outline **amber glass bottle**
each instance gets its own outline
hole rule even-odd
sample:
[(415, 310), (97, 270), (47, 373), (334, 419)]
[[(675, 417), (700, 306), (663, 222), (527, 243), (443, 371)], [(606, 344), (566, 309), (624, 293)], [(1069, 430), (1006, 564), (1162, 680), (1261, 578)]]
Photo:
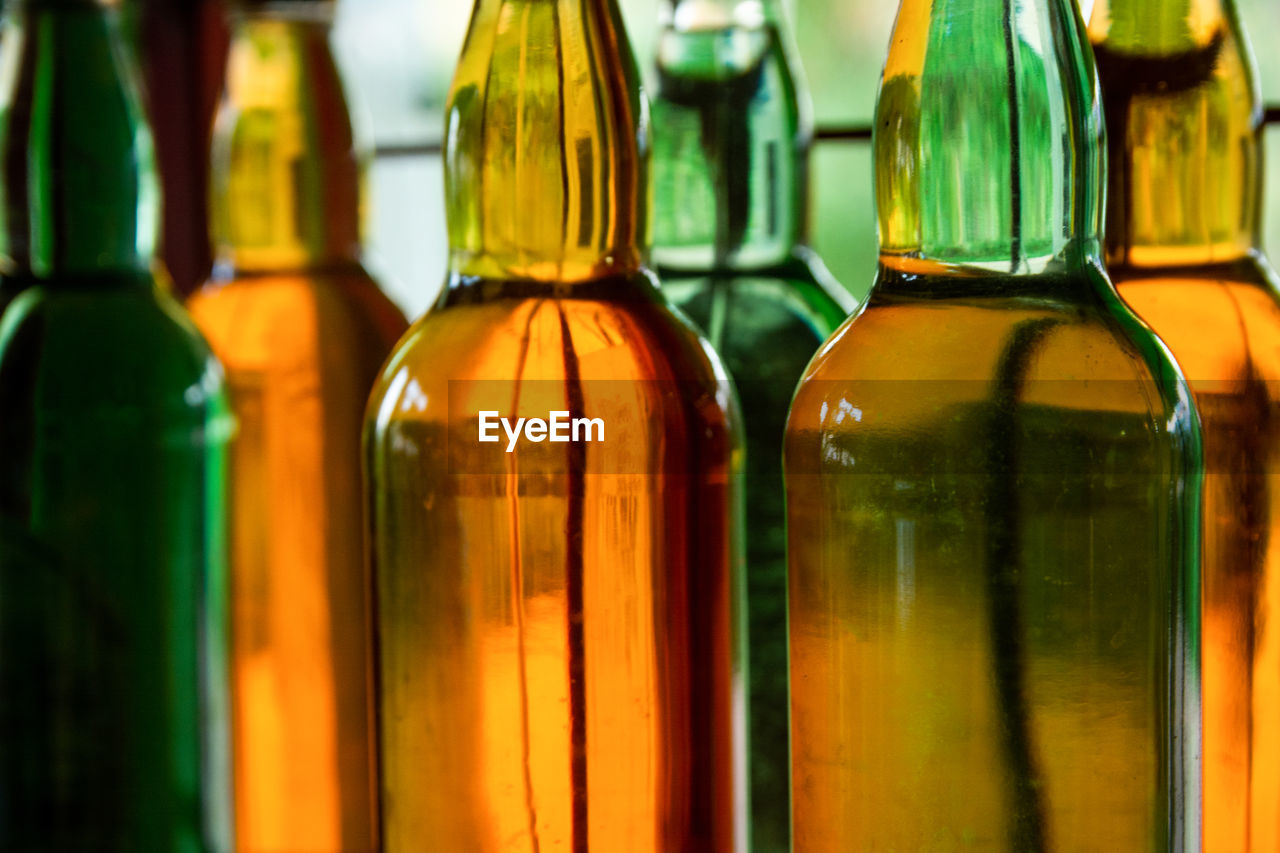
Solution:
[[(738, 457), (732, 399), (724, 372), (704, 341), (669, 310), (644, 264), (647, 236), (647, 115), (615, 0), (480, 0), (474, 11), (447, 107), (446, 198), (451, 254), (447, 290), (396, 348), (371, 399), (366, 435), (378, 624), (380, 775), (385, 850), (549, 851), (723, 851), (743, 849), (742, 686), (736, 666), (734, 507)], [(573, 419), (598, 419), (600, 429), (560, 442), (544, 430), (480, 441), (487, 418), (547, 418), (558, 411)]]
[(1164, 338), (1185, 371), (1202, 418), (1205, 449), (1203, 623), (1203, 753), (1204, 849), (1213, 853), (1280, 850), (1280, 551), (1280, 301), (1276, 280), (1259, 248), (1261, 171), (1260, 102), (1248, 44), (1233, 2), (1224, 0), (1100, 0), (1090, 20), (1109, 126), (1110, 170), (1106, 259), (1121, 295)]
[(1100, 265), (1101, 125), (1093, 62), (1080, 14), (1069, 0), (903, 0), (877, 105), (874, 148), (881, 264), (868, 306), (825, 345), (808, 370), (792, 407), (785, 451), (788, 505), (794, 838), (796, 851), (963, 849), (1034, 851), (1195, 849), (1199, 835), (1197, 632), (1199, 433), (1186, 385), (1162, 344), (1121, 303)]
[(6, 291), (19, 294), (0, 319), (0, 850), (108, 853), (230, 851), (231, 798), (226, 737), (224, 450), (232, 432), (219, 365), (179, 304), (159, 286), (154, 247), (160, 206), (149, 133), (132, 82), (114, 8), (88, 0), (31, 0), (7, 4), (0, 93), (4, 122), (0, 140), (0, 258)]
[(247, 5), (235, 17), (223, 100), (214, 141), (212, 187), (214, 240), (218, 266), (212, 280), (190, 300), (190, 310), (224, 364), (239, 425), (231, 465), (231, 609), (233, 621), (234, 763), (238, 844), (250, 851), (368, 851), (375, 845), (371, 648), (360, 465), (360, 435), (366, 396), (405, 322), (360, 264), (358, 167), (347, 108), (329, 44), (331, 3), (294, 1)]
[(832, 279), (816, 255), (805, 246), (810, 107), (780, 0), (675, 0), (665, 5), (657, 52), (657, 89), (654, 101), (655, 257), (666, 296), (701, 327), (730, 370), (741, 398), (747, 443), (746, 540), (748, 588), (749, 762), (752, 849), (760, 853), (787, 850), (789, 821), (786, 632), (786, 539), (781, 454), (787, 411), (798, 380), (817, 348), (853, 310), (853, 299)]

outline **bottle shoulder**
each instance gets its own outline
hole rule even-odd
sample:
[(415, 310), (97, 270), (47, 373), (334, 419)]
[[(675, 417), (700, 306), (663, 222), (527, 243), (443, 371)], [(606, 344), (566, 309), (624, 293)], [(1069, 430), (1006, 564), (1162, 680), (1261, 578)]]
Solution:
[(644, 399), (667, 398), (672, 394), (712, 401), (722, 421), (733, 406), (727, 374), (717, 354), (691, 324), (668, 306), (647, 280), (642, 288), (626, 285), (584, 294), (538, 296), (519, 291), (473, 299), (446, 299), (417, 320), (389, 358), (370, 398), (370, 415), (382, 410), (385, 419), (432, 420), (449, 417), (447, 400), (472, 391), (507, 401), (523, 393), (528, 399), (544, 392), (550, 402), (564, 401), (566, 386), (590, 384), (607, 397), (609, 388), (632, 388)]
[(1258, 254), (1225, 264), (1147, 269), (1114, 268), (1112, 274), (1122, 298), (1170, 348), (1194, 389), (1226, 394), (1250, 382), (1280, 380), (1280, 285), (1265, 258)]
[[(742, 318), (739, 322), (747, 326), (768, 325), (771, 320), (794, 319), (808, 326), (820, 341), (829, 336), (842, 321), (857, 308), (857, 300), (836, 281), (816, 254), (807, 248), (798, 247), (782, 263), (763, 267), (717, 272), (671, 268), (659, 268), (663, 291), (674, 304), (692, 317), (701, 328), (706, 329), (712, 304), (718, 299), (728, 299), (739, 309), (734, 313)], [(728, 333), (731, 337), (736, 330), (730, 327)]]
[(158, 289), (141, 287), (76, 290), (35, 285), (25, 288), (0, 319), (0, 395), (14, 403), (13, 395), (22, 394), (33, 404), (66, 411), (115, 410), (124, 413), (186, 412), (197, 418), (225, 411), (226, 405), (222, 368), (199, 331), (174, 298)]
[[(1010, 409), (1042, 413), (1049, 425), (1057, 418), (1065, 430), (1111, 429), (1116, 439), (1126, 434), (1173, 435), (1175, 440), (1194, 448), (1198, 441), (1197, 424), (1185, 381), (1159, 341), (1121, 305), (1103, 301), (1066, 303), (1040, 297), (980, 297), (918, 300), (889, 297), (873, 298), (861, 313), (844, 324), (816, 355), (796, 394), (789, 428), (796, 433), (867, 435), (949, 435), (958, 423), (969, 423), (975, 431), (989, 413)], [(964, 430), (951, 437), (963, 442)]]
[(321, 359), (373, 362), (376, 369), (409, 326), (400, 311), (360, 265), (326, 271), (220, 276), (208, 282), (188, 299), (187, 308), (229, 370), (260, 369), (286, 362), (315, 362)]

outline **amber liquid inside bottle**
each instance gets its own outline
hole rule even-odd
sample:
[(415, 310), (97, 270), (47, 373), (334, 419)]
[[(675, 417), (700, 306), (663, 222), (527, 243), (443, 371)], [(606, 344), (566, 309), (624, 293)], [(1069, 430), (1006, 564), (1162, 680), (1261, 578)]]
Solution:
[[(439, 304), (415, 325), (393, 354), (371, 399), (366, 437), (377, 610), (381, 804), (385, 850), (550, 851), (722, 851), (743, 849), (742, 688), (736, 666), (736, 550), (732, 522), (740, 461), (728, 381), (703, 340), (671, 312), (641, 262), (646, 232), (645, 144), (636, 71), (613, 2), (479, 2), (450, 96), (446, 184), (452, 256), (450, 282)], [(481, 412), (544, 419), (555, 410), (602, 422), (602, 440), (560, 442), (528, 438), (479, 442)]]
[(1168, 354), (1119, 299), (1103, 273), (1100, 255), (1101, 125), (1083, 24), (1068, 0), (903, 0), (881, 87), (874, 138), (881, 264), (868, 305), (825, 344), (810, 366), (792, 404), (785, 451), (788, 517), (794, 850), (1172, 851), (1194, 849), (1199, 833), (1197, 615), (1199, 438), (1188, 389)]
[(1280, 383), (1280, 294), (1274, 274), (1258, 250), (1260, 166), (1259, 103), (1249, 51), (1232, 3), (1111, 2), (1096, 10), (1091, 22), (1106, 106), (1112, 169), (1107, 240), (1108, 263), (1121, 295), (1167, 343), (1188, 377), (1203, 424), (1205, 457), (1203, 555), (1203, 849), (1211, 852), (1280, 850), (1280, 636), (1276, 632), (1280, 611), (1280, 474)]
[(965, 279), (963, 298), (938, 305), (927, 292), (956, 287), (953, 277), (913, 277), (914, 295), (876, 295), (854, 325), (826, 349), (812, 367), (793, 405), (787, 444), (795, 850), (895, 849), (1120, 850), (1171, 849), (1177, 815), (1162, 796), (1178, 747), (1170, 742), (1163, 708), (1173, 687), (1152, 663), (1153, 649), (1170, 642), (1165, 610), (1150, 603), (1173, 597), (1164, 565), (1177, 545), (1167, 485), (1175, 475), (1167, 437), (1153, 430), (1150, 406), (1162, 393), (1139, 348), (1125, 342), (1106, 305), (1082, 305), (1069, 295), (1075, 281), (1041, 281), (1045, 289), (1010, 293), (1007, 280)]
[(223, 104), (214, 145), (214, 215), (219, 265), (214, 277), (190, 302), (192, 314), (224, 365), (239, 428), (231, 453), (231, 585), (234, 772), (238, 847), (248, 851), (371, 851), (376, 847), (370, 626), (360, 463), (360, 437), (366, 393), (406, 323), (358, 262), (358, 176), (347, 109), (329, 47), (327, 21), (308, 2), (250, 10), (235, 21)]

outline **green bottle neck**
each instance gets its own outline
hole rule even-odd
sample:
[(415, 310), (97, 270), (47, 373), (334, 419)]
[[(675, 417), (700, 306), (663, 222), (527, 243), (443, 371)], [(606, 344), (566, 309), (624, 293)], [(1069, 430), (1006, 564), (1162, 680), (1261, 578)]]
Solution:
[(151, 139), (118, 29), (116, 11), (97, 3), (68, 0), (29, 0), (11, 7), (4, 37), (0, 97), (0, 144), (4, 171), (0, 189), (0, 259), (6, 274), (41, 279), (81, 279), (108, 273), (138, 273), (151, 269), (161, 207)]
[(1262, 198), (1261, 102), (1253, 56), (1233, 2), (1226, 0), (1101, 0), (1090, 21), (1106, 108), (1110, 167), (1106, 245), (1108, 262), (1115, 266), (1153, 267), (1209, 264), (1234, 261), (1259, 248)]
[(902, 0), (878, 99), (873, 142), (881, 264), (904, 273), (963, 272), (1019, 276), (1078, 270), (1099, 263), (1101, 251), (1102, 125), (1093, 61), (1078, 12), (1071, 0)]
[(349, 112), (329, 40), (332, 17), (332, 4), (294, 1), (251, 5), (234, 20), (223, 99), (215, 128), (212, 163), (211, 194), (213, 241), (219, 264), (241, 272), (307, 270), (358, 260), (360, 249), (360, 169)]
[(813, 111), (785, 11), (777, 0), (678, 0), (663, 9), (656, 59), (658, 86), (654, 102), (655, 122), (663, 132), (655, 136), (654, 161), (655, 186), (661, 200), (655, 225), (655, 260), (666, 269), (747, 271), (776, 265), (788, 259), (808, 238), (808, 170)]

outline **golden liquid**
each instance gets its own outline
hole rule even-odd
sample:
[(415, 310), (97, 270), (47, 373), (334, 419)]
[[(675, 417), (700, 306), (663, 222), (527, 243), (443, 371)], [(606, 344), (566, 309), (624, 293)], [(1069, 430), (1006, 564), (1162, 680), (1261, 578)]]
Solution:
[(404, 324), (398, 313), (358, 266), (329, 273), (259, 275), (208, 285), (189, 302), (190, 311), (223, 364), (239, 429), (231, 451), (231, 605), (233, 700), (233, 752), (238, 849), (257, 851), (359, 851), (375, 849), (369, 620), (361, 496), (360, 433), (366, 391)]
[[(544, 286), (486, 281), (469, 283), (415, 325), (388, 366), (370, 404), (369, 470), (372, 475), (379, 647), (381, 791), (385, 850), (493, 850), (718, 851), (735, 849), (736, 787), (743, 784), (734, 756), (743, 698), (735, 669), (730, 515), (739, 460), (726, 410), (727, 384), (711, 370), (695, 334), (672, 317), (645, 277), (589, 283), (559, 299)], [(509, 455), (505, 444), (479, 444), (477, 412), (542, 417), (554, 409), (586, 413), (606, 422), (604, 444), (523, 443)]]
[(1280, 505), (1280, 476), (1276, 454), (1280, 443), (1280, 305), (1274, 286), (1253, 261), (1232, 264), (1142, 271), (1122, 268), (1112, 270), (1123, 298), (1152, 325), (1171, 348), (1189, 379), (1202, 420), (1205, 448), (1203, 622), (1203, 714), (1204, 850), (1269, 851), (1280, 849), (1280, 677), (1280, 637), (1276, 631), (1280, 608)]
[[(734, 520), (740, 463), (736, 417), (726, 376), (706, 342), (672, 313), (641, 264), (647, 248), (647, 124), (634, 63), (614, 0), (478, 0), (449, 99), (445, 160), (451, 284), (442, 299), (402, 340), (371, 397), (366, 434), (378, 631), (379, 745), (383, 844), (386, 851), (727, 851), (745, 848), (744, 690), (737, 668), (740, 571)], [(481, 411), (543, 419), (556, 410), (604, 421), (604, 441), (571, 443), (478, 441)]]
[(819, 353), (794, 399), (786, 448), (789, 535), (794, 849), (798, 851), (875, 850), (1173, 850), (1196, 809), (1194, 796), (1174, 805), (1183, 772), (1194, 783), (1194, 746), (1184, 755), (1179, 733), (1194, 730), (1195, 697), (1178, 698), (1180, 679), (1196, 679), (1193, 659), (1166, 671), (1159, 663), (1181, 646), (1177, 578), (1182, 518), (1175, 494), (1186, 437), (1166, 431), (1178, 421), (1148, 363), (1107, 309), (1070, 297), (1072, 280), (1043, 275), (1015, 285), (1002, 278), (923, 278), (915, 286), (964, 288), (956, 297), (880, 294)]
[(1111, 0), (1096, 7), (1090, 23), (1106, 107), (1112, 172), (1106, 236), (1108, 263), (1120, 294), (1169, 346), (1190, 383), (1202, 419), (1205, 455), (1202, 609), (1203, 631), (1203, 849), (1209, 853), (1258, 853), (1280, 849), (1280, 642), (1275, 633), (1280, 613), (1280, 556), (1273, 541), (1280, 526), (1275, 465), (1280, 433), (1276, 406), (1280, 396), (1280, 290), (1257, 250), (1261, 179), (1260, 108), (1252, 60), (1232, 4), (1216, 0), (1169, 0), (1148, 4)]

